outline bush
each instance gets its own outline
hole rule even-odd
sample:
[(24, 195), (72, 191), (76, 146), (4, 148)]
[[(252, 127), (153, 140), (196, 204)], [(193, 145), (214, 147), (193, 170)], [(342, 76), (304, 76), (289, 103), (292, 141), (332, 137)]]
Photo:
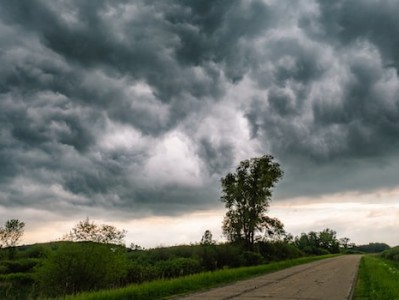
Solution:
[(29, 249), (28, 248), (24, 254), (26, 257), (31, 258), (46, 258), (49, 254), (49, 248), (42, 245), (34, 245), (29, 248)]
[(126, 284), (133, 283), (141, 283), (147, 281), (149, 281), (160, 278), (159, 269), (156, 267), (152, 265), (139, 263), (137, 262), (130, 262), (128, 266), (127, 275), (125, 279)]
[(265, 242), (259, 242), (257, 245), (260, 253), (268, 262), (289, 259), (297, 258), (303, 256), (303, 252), (293, 245), (286, 242), (278, 241), (269, 241)]
[(39, 259), (33, 259), (25, 258), (27, 259), (12, 260), (8, 260), (0, 261), (0, 274), (21, 273), (23, 273), (33, 271), (33, 268), (39, 263)]
[(56, 296), (76, 293), (81, 291), (96, 290), (103, 288), (109, 288), (119, 286), (123, 280), (127, 273), (127, 263), (125, 255), (121, 247), (114, 245), (101, 244), (90, 242), (83, 242), (81, 243), (65, 243), (49, 257), (38, 271), (39, 284), (41, 288), (42, 293), (47, 296)]
[(399, 261), (399, 246), (397, 247), (395, 247), (388, 250), (386, 250), (380, 255), (383, 257), (387, 259), (393, 260), (395, 261)]
[(241, 264), (244, 266), (253, 266), (261, 264), (264, 262), (264, 258), (263, 257), (260, 253), (256, 252), (248, 251), (246, 251), (242, 253), (240, 257)]
[(218, 266), (218, 262), (217, 259), (218, 257), (216, 247), (218, 246), (212, 245), (203, 245), (199, 248), (198, 255), (199, 257), (201, 262), (201, 266), (202, 266), (204, 270), (211, 271), (215, 270)]
[(238, 267), (242, 266), (241, 255), (242, 251), (240, 247), (232, 244), (221, 244), (223, 245), (218, 245), (216, 249), (217, 251), (217, 268), (234, 267)]
[(31, 273), (12, 273), (14, 274), (0, 275), (0, 281), (3, 282), (8, 282), (18, 286), (22, 286), (29, 285), (33, 284), (35, 281), (34, 275)]
[(195, 259), (191, 258), (176, 258), (160, 262), (156, 265), (159, 269), (162, 278), (170, 278), (188, 275), (200, 272), (201, 268), (199, 261)]
[(36, 298), (35, 291), (35, 276), (31, 273), (12, 273), (14, 274), (0, 275), (0, 299), (29, 299)]

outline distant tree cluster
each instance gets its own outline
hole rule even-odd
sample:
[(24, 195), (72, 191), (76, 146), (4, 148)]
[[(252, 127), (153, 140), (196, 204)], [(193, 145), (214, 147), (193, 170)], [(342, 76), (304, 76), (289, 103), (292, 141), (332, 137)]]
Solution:
[(117, 229), (115, 226), (104, 224), (98, 225), (93, 222), (90, 222), (89, 218), (84, 219), (86, 220), (81, 221), (73, 227), (71, 231), (63, 237), (64, 240), (77, 242), (82, 241), (89, 241), (108, 244), (124, 244), (124, 239), (126, 235), (126, 231)]
[(314, 254), (318, 255), (320, 254), (335, 253), (339, 253), (340, 250), (339, 246), (340, 244), (336, 236), (336, 232), (333, 230), (328, 228), (318, 232), (312, 231), (308, 233), (303, 233), (298, 237), (295, 238), (294, 243), (299, 249), (307, 254)]
[(390, 246), (384, 243), (368, 243), (370, 244), (363, 245), (359, 245), (354, 247), (354, 249), (355, 249), (362, 252), (371, 253), (377, 253), (382, 252), (391, 248)]

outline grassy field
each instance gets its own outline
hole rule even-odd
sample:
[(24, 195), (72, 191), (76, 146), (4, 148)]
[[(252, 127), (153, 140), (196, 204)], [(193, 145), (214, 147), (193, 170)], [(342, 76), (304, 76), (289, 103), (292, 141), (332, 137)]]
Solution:
[(166, 280), (161, 280), (135, 285), (131, 285), (127, 287), (113, 290), (108, 290), (89, 293), (84, 293), (74, 296), (70, 296), (62, 299), (80, 300), (87, 299), (111, 299), (120, 300), (124, 299), (147, 300), (165, 299), (174, 295), (184, 294), (222, 285), (228, 283), (237, 281), (279, 270), (293, 266), (332, 257), (337, 255), (323, 255), (325, 256), (308, 257), (284, 261), (251, 267), (245, 267), (234, 269), (228, 269), (202, 273), (174, 279)]
[(379, 300), (392, 300), (399, 299), (399, 263), (391, 260), (384, 259), (378, 256), (367, 255), (362, 257), (359, 269), (357, 285), (356, 284), (355, 294), (353, 299), (358, 300), (362, 299)]

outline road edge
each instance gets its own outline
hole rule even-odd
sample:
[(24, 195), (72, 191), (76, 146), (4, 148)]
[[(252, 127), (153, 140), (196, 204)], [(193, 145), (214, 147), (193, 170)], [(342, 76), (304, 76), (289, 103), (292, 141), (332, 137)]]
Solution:
[(363, 255), (360, 256), (362, 257), (360, 257), (356, 271), (354, 275), (354, 279), (353, 279), (349, 294), (347, 299), (350, 300), (352, 300), (354, 295), (355, 289), (357, 284), (358, 276), (359, 269), (361, 261), (363, 257)]

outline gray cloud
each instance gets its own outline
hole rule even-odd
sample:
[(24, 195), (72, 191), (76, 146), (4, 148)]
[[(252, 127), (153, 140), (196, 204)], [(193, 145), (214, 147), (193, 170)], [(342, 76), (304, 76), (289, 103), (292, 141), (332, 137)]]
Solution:
[(278, 194), (287, 197), (338, 192), (348, 190), (366, 190), (396, 186), (396, 182), (390, 179), (396, 174), (389, 165), (397, 160), (399, 105), (399, 81), (394, 71), (397, 64), (395, 37), (390, 36), (395, 31), (396, 13), (392, 1), (372, 1), (362, 2), (340, 1), (336, 2), (318, 1), (316, 7), (301, 15), (296, 15), (300, 31), (296, 31), (294, 39), (291, 31), (283, 28), (277, 38), (272, 37), (265, 39), (263, 55), (267, 57), (259, 64), (259, 55), (252, 76), (259, 85), (262, 96), (254, 97), (247, 109), (246, 114), (252, 129), (252, 135), (271, 147), (272, 151), (281, 161), (286, 163), (286, 178)]
[(392, 1), (340, 1), (336, 2), (318, 1), (288, 5), (278, 1), (101, 1), (89, 2), (41, 1), (37, 0), (0, 3), (0, 129), (0, 201), (3, 206), (26, 206), (73, 213), (74, 209), (94, 206), (143, 214), (174, 214), (218, 206), (219, 179), (241, 159), (270, 152), (278, 158), (287, 174), (277, 192), (280, 198), (396, 186), (392, 178), (398, 175), (394, 169), (398, 156), (399, 93), (396, 7)]

